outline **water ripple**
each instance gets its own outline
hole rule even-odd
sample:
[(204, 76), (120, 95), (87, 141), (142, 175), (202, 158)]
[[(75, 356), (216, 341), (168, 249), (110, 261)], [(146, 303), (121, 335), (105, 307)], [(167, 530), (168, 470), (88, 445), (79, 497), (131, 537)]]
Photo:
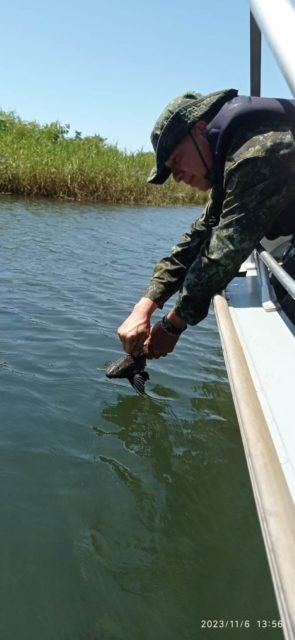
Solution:
[[(189, 226), (198, 212), (193, 209), (155, 209), (18, 201), (1, 198), (0, 203), (0, 377), (1, 533), (1, 636), (6, 639), (123, 640), (151, 639), (190, 640), (197, 637), (201, 617), (234, 618), (277, 618), (274, 606), (241, 443), (227, 380), (217, 329), (212, 310), (204, 323), (187, 331), (181, 338), (173, 355), (147, 364), (151, 379), (147, 385), (148, 398), (138, 397), (126, 380), (107, 380), (102, 369), (104, 362), (123, 354), (115, 331), (145, 289), (155, 262), (163, 256)], [(239, 583), (246, 598), (239, 598)]]

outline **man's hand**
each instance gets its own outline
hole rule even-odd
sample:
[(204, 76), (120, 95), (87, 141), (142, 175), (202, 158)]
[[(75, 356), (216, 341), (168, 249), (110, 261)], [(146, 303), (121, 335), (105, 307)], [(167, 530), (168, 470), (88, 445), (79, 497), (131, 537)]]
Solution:
[(132, 312), (120, 326), (117, 331), (118, 336), (122, 343), (123, 347), (126, 352), (135, 356), (139, 355), (143, 350), (144, 344), (150, 333), (150, 318), (153, 312), (157, 307), (156, 303), (147, 298), (142, 298), (135, 306)]
[(166, 355), (172, 352), (179, 338), (179, 336), (172, 335), (167, 333), (162, 327), (161, 321), (155, 324), (152, 329), (148, 339), (144, 344), (144, 350), (148, 359), (156, 358), (157, 359)]
[[(148, 358), (157, 358), (163, 357), (172, 352), (181, 334), (175, 335), (164, 328), (163, 321), (160, 321), (155, 324), (152, 329), (148, 338), (144, 344), (144, 349), (146, 352)], [(175, 311), (171, 311), (166, 316), (167, 320), (171, 323), (172, 327), (181, 332), (187, 327), (186, 323), (173, 312)]]

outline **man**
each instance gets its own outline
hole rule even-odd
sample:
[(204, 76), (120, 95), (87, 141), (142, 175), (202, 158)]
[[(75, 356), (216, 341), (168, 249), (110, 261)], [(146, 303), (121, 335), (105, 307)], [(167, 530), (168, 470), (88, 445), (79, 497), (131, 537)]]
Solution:
[[(171, 173), (173, 178), (204, 191), (211, 189), (209, 200), (202, 216), (192, 224), (191, 229), (172, 250), (171, 254), (160, 261), (155, 267), (150, 285), (129, 316), (117, 330), (125, 351), (135, 356), (144, 350), (151, 359), (165, 356), (173, 350), (181, 334), (188, 325), (195, 325), (206, 317), (212, 296), (223, 289), (237, 273), (241, 264), (264, 236), (271, 238), (295, 233), (295, 101), (264, 98), (239, 97), (236, 90), (229, 89), (204, 96), (194, 92), (186, 93), (170, 102), (157, 121), (151, 135), (157, 163), (148, 180), (154, 184), (163, 184)], [(150, 322), (152, 313), (163, 305), (178, 290), (179, 295), (174, 307), (152, 329)]]

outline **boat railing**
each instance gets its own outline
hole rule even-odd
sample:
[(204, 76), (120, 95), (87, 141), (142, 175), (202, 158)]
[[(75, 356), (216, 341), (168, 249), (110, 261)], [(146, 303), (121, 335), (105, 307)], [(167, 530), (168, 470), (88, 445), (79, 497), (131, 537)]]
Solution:
[[(251, 95), (260, 97), (261, 85), (261, 31), (268, 41), (287, 83), (295, 97), (295, 7), (290, 0), (250, 0), (250, 36), (251, 40), (250, 45), (251, 50), (250, 69), (251, 77), (250, 81), (251, 87)], [(266, 311), (276, 310), (279, 306), (277, 302), (275, 293), (269, 279), (269, 270), (274, 275), (276, 279), (293, 299), (295, 299), (295, 281), (278, 263), (272, 255), (259, 245), (254, 253), (255, 262), (260, 278), (262, 297), (262, 305)]]
[(271, 272), (276, 279), (290, 296), (295, 300), (295, 281), (268, 251), (265, 250), (263, 246), (259, 243), (254, 253), (254, 259), (256, 264), (256, 268), (260, 279), (262, 303), (263, 308), (267, 311), (272, 311), (278, 309), (280, 305), (278, 304), (275, 293), (269, 278), (269, 272)]

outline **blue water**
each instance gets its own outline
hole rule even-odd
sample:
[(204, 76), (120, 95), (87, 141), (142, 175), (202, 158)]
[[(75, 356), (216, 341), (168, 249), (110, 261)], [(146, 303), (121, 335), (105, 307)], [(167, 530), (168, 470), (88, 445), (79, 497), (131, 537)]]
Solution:
[[(282, 638), (280, 630), (260, 630), (257, 619), (279, 619), (213, 312), (203, 323), (185, 332), (170, 357), (149, 362), (148, 399), (137, 396), (125, 380), (108, 381), (100, 369), (106, 360), (118, 358), (122, 352), (115, 331), (146, 288), (154, 263), (165, 255), (200, 212), (195, 209), (165, 209), (92, 206), (68, 203), (29, 202), (3, 198), (0, 202), (0, 497), (1, 501), (0, 640), (189, 640), (213, 638)], [(208, 629), (201, 620), (250, 620), (250, 629), (234, 627)]]

